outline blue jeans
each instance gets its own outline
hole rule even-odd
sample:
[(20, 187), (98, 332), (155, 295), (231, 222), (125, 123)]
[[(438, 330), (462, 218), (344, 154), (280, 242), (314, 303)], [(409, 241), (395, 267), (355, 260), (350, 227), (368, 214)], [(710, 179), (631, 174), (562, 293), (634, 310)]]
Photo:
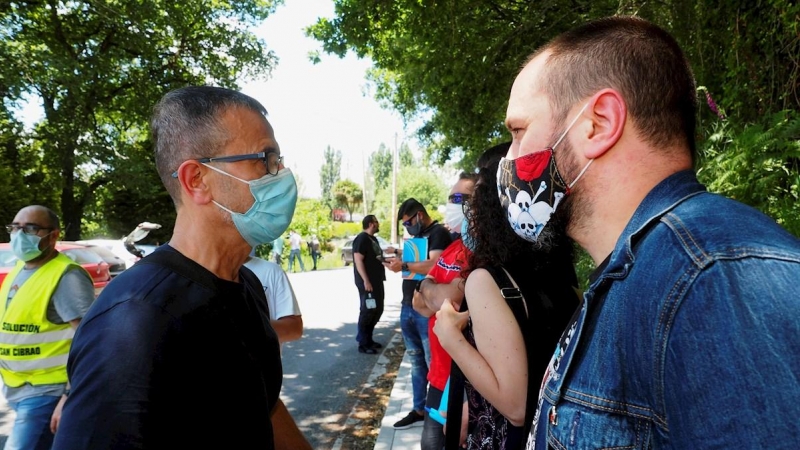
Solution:
[(8, 403), (15, 412), (16, 416), (13, 428), (6, 442), (4, 450), (50, 450), (55, 436), (50, 430), (50, 423), (52, 415), (61, 397), (51, 396), (40, 396), (28, 398), (18, 402)]
[(430, 347), (428, 335), (428, 319), (415, 311), (411, 305), (402, 304), (400, 320), (402, 332), (406, 349), (411, 361), (411, 369), (414, 411), (423, 412), (427, 395), (427, 378), (430, 361)]
[(293, 270), (295, 258), (299, 261), (299, 266), (300, 264), (301, 271), (304, 271), (304, 264), (299, 249), (292, 249), (294, 250), (290, 250), (289, 261), (289, 272), (292, 272)]

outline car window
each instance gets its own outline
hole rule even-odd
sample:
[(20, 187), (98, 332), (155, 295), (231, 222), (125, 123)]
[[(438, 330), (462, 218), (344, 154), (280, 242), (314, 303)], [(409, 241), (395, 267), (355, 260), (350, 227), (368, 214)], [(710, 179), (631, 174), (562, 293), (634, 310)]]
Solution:
[(92, 246), (85, 249), (97, 254), (102, 258), (107, 261), (115, 261), (117, 260), (122, 261), (122, 259), (118, 257), (115, 253), (108, 249), (103, 247), (96, 246)]
[(65, 249), (60, 251), (71, 259), (79, 264), (97, 264), (105, 262), (102, 257), (95, 253), (89, 250), (81, 248), (71, 248)]

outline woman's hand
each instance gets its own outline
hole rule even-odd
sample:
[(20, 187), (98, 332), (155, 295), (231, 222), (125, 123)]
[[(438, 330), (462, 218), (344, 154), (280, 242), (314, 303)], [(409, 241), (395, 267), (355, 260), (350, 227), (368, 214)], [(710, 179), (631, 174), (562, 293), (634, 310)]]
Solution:
[(445, 298), (440, 309), (436, 314), (437, 319), (433, 329), (445, 350), (450, 345), (458, 340), (463, 339), (462, 331), (466, 326), (469, 316), (469, 311), (463, 312), (456, 311), (452, 301), (448, 298)]

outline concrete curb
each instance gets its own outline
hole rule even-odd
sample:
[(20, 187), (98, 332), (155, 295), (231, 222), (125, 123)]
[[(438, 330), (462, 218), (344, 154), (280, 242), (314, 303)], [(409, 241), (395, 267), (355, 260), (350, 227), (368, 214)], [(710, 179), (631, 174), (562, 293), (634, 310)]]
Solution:
[(374, 450), (419, 450), (423, 426), (415, 426), (402, 430), (394, 429), (393, 424), (404, 417), (407, 413), (413, 409), (413, 393), (411, 381), (411, 362), (407, 352), (406, 352), (401, 363), (382, 422)]

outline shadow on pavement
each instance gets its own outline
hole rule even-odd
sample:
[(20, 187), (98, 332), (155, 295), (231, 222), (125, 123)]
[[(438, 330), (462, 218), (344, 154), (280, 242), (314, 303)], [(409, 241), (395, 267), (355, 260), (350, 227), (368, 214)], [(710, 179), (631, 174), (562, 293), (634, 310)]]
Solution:
[[(334, 443), (356, 401), (355, 397), (351, 395), (360, 392), (380, 355), (359, 354), (355, 340), (356, 324), (346, 324), (337, 329), (306, 329), (300, 340), (283, 344), (282, 355), (284, 379), (281, 397), (297, 423), (314, 449), (330, 449)], [(399, 329), (398, 325), (381, 322), (375, 330), (374, 340), (385, 345)]]

